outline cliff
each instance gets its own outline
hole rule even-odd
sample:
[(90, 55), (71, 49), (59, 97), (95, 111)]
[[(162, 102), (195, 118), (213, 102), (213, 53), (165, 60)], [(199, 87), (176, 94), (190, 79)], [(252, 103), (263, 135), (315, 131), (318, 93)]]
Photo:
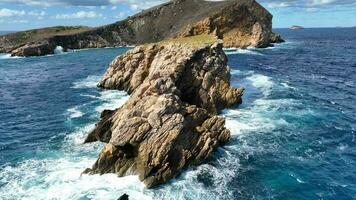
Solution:
[[(30, 46), (36, 44), (45, 44), (45, 41), (55, 36), (70, 35), (79, 33), (90, 30), (90, 27), (82, 26), (54, 26), (56, 27), (51, 27), (39, 29), (35, 29), (26, 31), (11, 33), (1, 36), (0, 37), (0, 53), (6, 52), (11, 53), (17, 49), (19, 52), (20, 47)], [(57, 45), (53, 44), (54, 47), (50, 47), (48, 51), (53, 51), (56, 46)]]
[(65, 49), (98, 48), (103, 47), (110, 47), (126, 45), (136, 45), (161, 41), (166, 39), (204, 34), (213, 34), (218, 35), (223, 38), (225, 47), (237, 47), (244, 48), (249, 46), (260, 47), (266, 47), (275, 42), (282, 42), (280, 36), (272, 32), (272, 15), (254, 0), (239, 0), (217, 1), (193, 0), (173, 0), (169, 2), (144, 11), (126, 19), (113, 24), (84, 31), (74, 34), (58, 35), (40, 40), (28, 41), (24, 43), (19, 43), (10, 47), (5, 43), (1, 42), (5, 40), (8, 36), (0, 37), (0, 48), (11, 54), (18, 56), (29, 56), (51, 54), (56, 46), (61, 46)]
[(230, 138), (230, 131), (224, 127), (225, 121), (222, 117), (217, 116), (218, 112), (224, 108), (240, 104), (244, 89), (240, 88), (231, 88), (230, 83), (230, 73), (227, 63), (227, 58), (222, 49), (222, 42), (208, 35), (202, 35), (193, 37), (181, 38), (137, 47), (118, 57), (111, 63), (106, 73), (100, 82), (99, 87), (109, 89), (126, 90), (130, 95), (129, 100), (121, 107), (114, 110), (107, 110), (102, 113), (100, 121), (86, 139), (86, 143), (90, 142), (101, 141), (106, 143), (93, 167), (85, 171), (85, 173), (96, 174), (115, 173), (121, 176), (136, 174), (149, 188), (168, 181), (183, 169), (190, 165), (200, 164), (206, 160), (218, 146), (225, 144)]

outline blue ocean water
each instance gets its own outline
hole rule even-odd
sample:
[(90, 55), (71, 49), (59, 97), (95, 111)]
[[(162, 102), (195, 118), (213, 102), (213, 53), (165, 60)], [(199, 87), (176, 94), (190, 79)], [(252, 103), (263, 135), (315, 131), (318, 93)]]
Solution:
[(207, 163), (197, 167), (191, 167), (172, 181), (154, 190), (146, 190), (135, 175), (118, 179), (114, 174), (87, 176), (80, 173), (94, 163), (103, 144), (82, 144), (87, 133), (97, 121), (101, 110), (118, 108), (129, 97), (123, 92), (96, 89), (96, 84), (113, 58), (117, 55), (126, 52), (126, 48), (99, 49), (85, 50), (49, 56), (28, 58), (10, 58), (6, 55), (0, 55), (0, 199), (116, 199), (125, 192), (133, 199), (356, 199), (356, 143), (355, 139), (356, 99), (355, 81), (356, 77), (356, 29), (344, 29), (307, 29), (295, 31), (283, 29), (276, 30), (288, 41), (271, 48), (263, 49), (228, 50), (228, 54), (232, 75), (232, 85), (246, 87), (243, 105), (238, 108), (226, 109), (222, 113), (227, 119), (227, 126), (232, 132), (232, 139), (228, 145), (219, 149)]

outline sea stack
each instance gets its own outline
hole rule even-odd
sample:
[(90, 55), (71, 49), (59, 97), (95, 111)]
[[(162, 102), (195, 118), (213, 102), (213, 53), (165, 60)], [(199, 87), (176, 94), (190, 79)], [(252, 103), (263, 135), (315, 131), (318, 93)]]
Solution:
[(229, 141), (230, 137), (230, 131), (224, 127), (225, 119), (216, 115), (223, 109), (240, 104), (244, 89), (230, 87), (230, 70), (227, 64), (227, 58), (222, 48), (224, 42), (210, 35), (201, 35), (192, 37), (180, 38), (141, 46), (137, 47), (118, 57), (110, 64), (109, 68), (99, 84), (99, 87), (107, 89), (126, 90), (130, 95), (129, 100), (121, 107), (111, 111), (103, 111), (100, 121), (88, 136), (85, 142), (91, 142), (100, 141), (106, 143), (96, 162), (86, 173), (94, 174), (115, 173), (120, 176), (130, 175), (134, 174), (150, 188), (168, 181), (189, 165), (196, 165), (205, 161), (217, 147)]
[[(93, 48), (112, 47), (130, 45), (138, 45), (157, 42), (168, 39), (205, 34), (215, 34), (222, 38), (225, 47), (234, 47), (238, 48), (255, 47), (262, 48), (270, 46), (274, 43), (283, 42), (280, 36), (272, 32), (272, 15), (264, 8), (254, 0), (238, 0), (216, 1), (194, 0), (173, 0), (166, 3), (141, 12), (124, 20), (105, 26), (94, 28), (80, 28), (70, 32), (64, 27), (56, 33), (47, 34), (43, 34), (43, 31), (34, 31), (22, 32), (0, 36), (0, 53), (4, 52), (10, 53), (14, 56), (28, 56), (52, 54), (57, 46), (61, 46), (65, 50), (72, 49)], [(27, 39), (22, 40), (24, 34)]]

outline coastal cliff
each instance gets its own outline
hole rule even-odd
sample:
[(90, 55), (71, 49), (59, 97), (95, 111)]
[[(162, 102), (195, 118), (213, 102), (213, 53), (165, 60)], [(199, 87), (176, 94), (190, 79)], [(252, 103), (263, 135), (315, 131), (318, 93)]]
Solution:
[(115, 173), (119, 176), (132, 175), (139, 175), (139, 179), (149, 188), (167, 182), (187, 166), (199, 164), (205, 161), (217, 147), (229, 141), (230, 137), (230, 131), (224, 127), (225, 119), (216, 115), (222, 109), (240, 104), (244, 89), (230, 87), (230, 70), (227, 64), (227, 58), (222, 49), (223, 42), (209, 35), (191, 37), (175, 39), (137, 47), (123, 55), (117, 57), (110, 65), (106, 73), (100, 82), (99, 87), (106, 89), (126, 90), (130, 95), (129, 100), (121, 107), (114, 110), (107, 110), (102, 113), (100, 121), (87, 137), (85, 143), (99, 141), (106, 143), (93, 167), (84, 171), (85, 173), (96, 174)]
[(72, 49), (93, 48), (112, 47), (130, 45), (137, 45), (161, 41), (166, 39), (191, 36), (203, 34), (213, 34), (218, 35), (223, 38), (225, 47), (232, 47), (245, 48), (249, 46), (258, 47), (267, 47), (274, 43), (283, 41), (279, 35), (272, 32), (272, 15), (264, 8), (254, 0), (204, 1), (206, 0), (173, 0), (169, 2), (144, 11), (121, 21), (109, 25), (68, 34), (59, 34), (44, 38), (36, 37), (32, 40), (24, 42), (21, 41), (9, 44), (5, 42), (15, 34), (12, 34), (0, 37), (0, 52), (5, 52), (10, 53), (14, 56), (32, 56), (52, 54), (57, 46), (61, 46), (65, 50)]

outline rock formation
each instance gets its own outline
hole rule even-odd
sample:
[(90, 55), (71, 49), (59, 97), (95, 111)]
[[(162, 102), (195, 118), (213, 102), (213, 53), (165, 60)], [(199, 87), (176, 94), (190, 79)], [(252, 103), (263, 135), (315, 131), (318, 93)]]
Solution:
[(201, 35), (139, 46), (118, 57), (110, 64), (109, 68), (99, 84), (101, 88), (110, 89), (125, 90), (130, 94), (130, 98), (123, 106), (112, 111), (108, 109), (102, 113), (100, 121), (86, 139), (85, 143), (99, 141), (106, 143), (97, 160), (91, 169), (87, 169), (85, 173), (96, 174), (115, 173), (121, 176), (134, 174), (139, 175), (140, 180), (149, 188), (168, 181), (187, 166), (201, 163), (207, 159), (217, 147), (229, 141), (230, 133), (224, 126), (225, 122), (224, 118), (217, 116), (218, 112), (224, 108), (240, 104), (244, 89), (240, 88), (231, 88), (230, 83), (230, 72), (227, 66), (227, 58), (222, 49), (222, 42), (208, 35)]
[(280, 37), (272, 32), (272, 15), (254, 0), (239, 0), (217, 1), (193, 0), (173, 0), (169, 2), (144, 11), (119, 22), (112, 24), (72, 34), (59, 34), (48, 38), (31, 41), (24, 43), (19, 42), (10, 46), (2, 41), (7, 41), (8, 36), (4, 36), (0, 37), (0, 51), (6, 51), (15, 56), (27, 56), (35, 54), (41, 55), (53, 53), (55, 46), (61, 46), (65, 49), (95, 48), (121, 46), (130, 44), (136, 45), (161, 41), (165, 39), (215, 33), (223, 38), (225, 47), (235, 47), (244, 48), (249, 46), (260, 47), (268, 47), (273, 43), (282, 41)]
[(119, 200), (129, 200), (129, 196), (126, 194), (124, 194), (117, 199)]

